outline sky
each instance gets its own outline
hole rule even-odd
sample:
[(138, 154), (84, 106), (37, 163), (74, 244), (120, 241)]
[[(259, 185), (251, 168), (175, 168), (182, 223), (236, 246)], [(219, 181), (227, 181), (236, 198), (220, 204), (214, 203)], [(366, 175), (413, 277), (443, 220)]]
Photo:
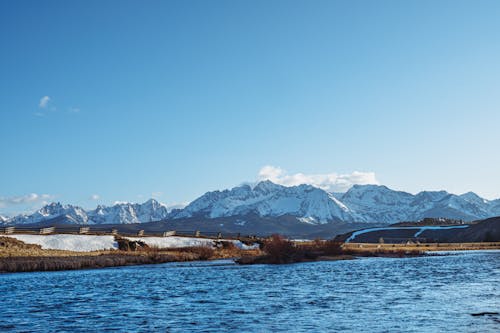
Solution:
[(375, 183), (414, 193), (423, 190), (446, 190), (456, 194), (471, 191), (490, 199), (500, 197), (500, 1), (460, 1), (369, 1), (279, 1), (131, 1), (123, 0), (47, 1), (3, 0), (0, 6), (0, 214), (9, 215), (53, 201), (76, 204), (89, 208), (118, 201), (142, 202), (152, 197), (171, 205), (190, 201), (207, 191), (232, 187), (242, 183), (268, 179), (288, 185), (303, 181), (340, 191), (355, 183)]

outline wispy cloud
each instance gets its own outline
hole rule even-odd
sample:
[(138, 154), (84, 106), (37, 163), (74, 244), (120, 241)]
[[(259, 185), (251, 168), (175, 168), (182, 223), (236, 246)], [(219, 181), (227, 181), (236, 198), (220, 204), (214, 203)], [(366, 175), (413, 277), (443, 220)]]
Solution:
[(159, 198), (163, 196), (163, 192), (159, 191), (155, 191), (157, 192), (152, 192), (151, 194), (152, 198)]
[(95, 201), (100, 199), (100, 196), (97, 194), (93, 194), (90, 196), (90, 200), (94, 200)]
[(173, 209), (181, 209), (186, 207), (189, 203), (190, 202), (183, 202), (179, 203), (171, 203), (166, 205), (168, 210), (169, 211)]
[[(58, 110), (58, 108), (54, 104), (51, 97), (46, 95), (39, 99), (38, 107), (41, 109), (33, 114), (40, 117), (46, 116), (47, 114), (46, 110), (48, 110), (54, 112)], [(80, 113), (81, 109), (77, 107), (71, 106), (66, 109), (68, 114), (75, 114)]]
[(17, 214), (23, 212), (32, 211), (37, 209), (49, 203), (49, 201), (53, 200), (55, 196), (48, 194), (43, 194), (32, 193), (24, 195), (18, 196), (4, 197), (0, 197), (0, 209), (2, 209), (2, 212), (6, 214)]
[(125, 201), (115, 201), (114, 200), (113, 205), (120, 205), (129, 204), (133, 202)]
[(49, 103), (51, 99), (49, 96), (44, 96), (40, 99), (39, 104), (39, 108), (45, 109), (46, 108), (47, 108)]
[(355, 184), (363, 185), (370, 184), (379, 184), (374, 172), (365, 172), (355, 171), (349, 174), (327, 173), (329, 174), (304, 174), (302, 173), (290, 174), (282, 168), (268, 165), (261, 168), (258, 175), (258, 180), (269, 180), (275, 183), (286, 186), (293, 186), (303, 184), (309, 184), (331, 192), (342, 192), (346, 191)]
[(32, 193), (20, 196), (4, 197), (0, 197), (0, 207), (5, 207), (11, 205), (17, 205), (33, 203), (49, 200), (53, 198), (53, 196), (48, 194), (41, 194)]

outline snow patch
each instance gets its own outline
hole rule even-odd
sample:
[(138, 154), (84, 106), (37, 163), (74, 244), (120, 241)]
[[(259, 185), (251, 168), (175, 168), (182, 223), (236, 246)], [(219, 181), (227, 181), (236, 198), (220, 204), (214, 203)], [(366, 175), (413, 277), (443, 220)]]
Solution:
[(113, 249), (118, 249), (118, 245), (113, 236), (76, 235), (57, 234), (55, 235), (30, 235), (13, 234), (4, 236), (14, 238), (29, 244), (33, 244), (40, 245), (43, 249), (85, 252)]
[[(215, 247), (215, 240), (211, 239), (185, 237), (171, 236), (169, 237), (123, 237), (132, 241), (139, 241), (143, 242), (149, 246), (161, 248), (171, 248), (194, 247), (198, 247), (202, 246)], [(247, 250), (256, 249), (260, 246), (257, 244), (247, 245), (237, 240), (232, 240), (222, 239), (219, 241), (224, 241), (231, 242), (240, 249)]]
[(415, 236), (413, 237), (419, 237), (420, 234), (427, 230), (436, 230), (451, 229), (462, 228), (466, 228), (470, 226), (468, 225), (462, 225), (458, 226), (427, 226), (421, 227), (421, 229), (413, 235)]
[(316, 219), (315, 219), (312, 217), (301, 217), (303, 218), (298, 218), (299, 221), (305, 223), (311, 224), (315, 224), (317, 223)]

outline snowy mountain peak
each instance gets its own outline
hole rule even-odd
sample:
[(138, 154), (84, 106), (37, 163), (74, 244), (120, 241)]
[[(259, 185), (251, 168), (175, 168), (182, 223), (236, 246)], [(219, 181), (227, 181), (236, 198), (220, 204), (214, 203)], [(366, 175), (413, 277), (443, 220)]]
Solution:
[(81, 207), (69, 205), (63, 205), (58, 202), (52, 202), (30, 215), (24, 215), (24, 214), (16, 216), (3, 223), (16, 224), (25, 224), (36, 223), (61, 216), (66, 216), (68, 220), (78, 224), (85, 224), (89, 221), (86, 212)]
[(70, 205), (64, 205), (59, 202), (54, 202), (47, 205), (30, 215), (19, 215), (10, 219), (6, 218), (0, 219), (0, 224), (30, 224), (52, 219), (58, 217), (64, 216), (69, 223), (82, 224), (123, 224), (148, 222), (164, 220), (168, 217), (168, 211), (167, 206), (154, 199), (150, 199), (142, 204), (122, 203), (118, 203), (112, 206), (98, 205), (94, 210), (86, 211), (81, 207)]
[(238, 216), (249, 214), (256, 214), (263, 217), (277, 217), (285, 215), (292, 216), (305, 223), (320, 224), (330, 222), (360, 222), (393, 223), (403, 221), (415, 221), (427, 217), (443, 217), (470, 221), (500, 215), (500, 199), (488, 201), (472, 192), (456, 195), (443, 191), (423, 191), (415, 195), (406, 192), (396, 191), (382, 185), (355, 185), (344, 193), (329, 193), (312, 185), (284, 186), (266, 180), (258, 183), (254, 186), (242, 185), (230, 189), (207, 192), (181, 209), (176, 209), (169, 212), (166, 206), (153, 198), (141, 204), (120, 202), (110, 206), (99, 205), (94, 210), (86, 211), (77, 206), (50, 203), (31, 215), (21, 215), (11, 218), (0, 217), (0, 224), (16, 224), (35, 223), (57, 217), (64, 216), (69, 223), (86, 224), (122, 224), (151, 222), (164, 220), (195, 217), (212, 218)]
[(167, 206), (154, 199), (150, 199), (142, 204), (122, 203), (117, 203), (114, 205), (109, 207), (100, 205), (94, 210), (88, 212), (89, 220), (95, 224), (123, 224), (140, 223), (158, 221), (168, 218), (168, 211)]
[(473, 192), (468, 192), (461, 195), (460, 194), (460, 198), (472, 203), (483, 204), (487, 204), (488, 202), (489, 201), (483, 198), (482, 198), (475, 193)]
[(263, 193), (268, 193), (276, 191), (278, 191), (284, 188), (284, 186), (276, 184), (268, 180), (265, 180), (260, 182), (252, 189), (255, 191), (257, 191)]
[(194, 201), (172, 217), (181, 218), (200, 216), (212, 218), (256, 213), (261, 216), (280, 216), (289, 214), (301, 218), (305, 218), (316, 223), (339, 220), (352, 220), (348, 208), (328, 193), (318, 188), (308, 185), (303, 185), (288, 187), (272, 183), (271, 181), (262, 181), (252, 188), (247, 185), (236, 187), (231, 190), (209, 192)]
[(419, 220), (425, 217), (446, 217), (470, 220), (492, 216), (500, 214), (500, 201), (489, 202), (472, 193), (459, 196), (451, 194), (445, 191), (424, 191), (414, 195), (406, 192), (393, 190), (383, 185), (355, 185), (345, 193), (329, 193), (310, 185), (302, 185), (287, 187), (267, 181), (261, 181), (252, 188), (246, 185), (236, 187), (230, 190), (208, 192), (194, 201), (184, 209), (176, 212), (170, 217), (175, 218), (181, 218), (198, 216), (212, 218), (256, 213), (262, 216), (269, 216), (292, 215), (307, 223), (321, 223), (335, 221), (393, 223), (401, 221)]

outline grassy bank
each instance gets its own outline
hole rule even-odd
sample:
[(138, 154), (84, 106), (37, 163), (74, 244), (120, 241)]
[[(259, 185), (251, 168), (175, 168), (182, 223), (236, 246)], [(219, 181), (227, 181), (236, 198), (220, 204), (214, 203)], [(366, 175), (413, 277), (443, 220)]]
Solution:
[(344, 249), (359, 253), (377, 251), (377, 250), (389, 252), (394, 251), (408, 250), (411, 251), (449, 251), (472, 250), (489, 250), (500, 249), (500, 242), (480, 242), (476, 243), (424, 243), (418, 244), (414, 243), (406, 244), (390, 244), (368, 243), (345, 243), (343, 246)]
[(84, 269), (161, 263), (219, 259), (239, 257), (249, 255), (258, 255), (260, 250), (242, 250), (228, 242), (221, 242), (217, 248), (207, 247), (164, 248), (164, 249), (146, 246), (132, 242), (120, 242), (121, 250), (82, 252), (51, 250), (44, 250), (39, 245), (27, 244), (11, 237), (0, 237), (0, 272), (6, 273), (11, 272), (50, 271)]
[(286, 239), (279, 235), (275, 235), (263, 243), (263, 251), (265, 253), (255, 256), (245, 256), (236, 261), (241, 264), (282, 264), (304, 262), (327, 260), (343, 260), (354, 259), (358, 257), (390, 257), (399, 258), (421, 256), (428, 254), (428, 252), (437, 251), (475, 250), (496, 249), (500, 249), (500, 243), (474, 243), (406, 244), (378, 244), (356, 243), (344, 243), (332, 241), (323, 241), (319, 240), (308, 242), (294, 242)]

